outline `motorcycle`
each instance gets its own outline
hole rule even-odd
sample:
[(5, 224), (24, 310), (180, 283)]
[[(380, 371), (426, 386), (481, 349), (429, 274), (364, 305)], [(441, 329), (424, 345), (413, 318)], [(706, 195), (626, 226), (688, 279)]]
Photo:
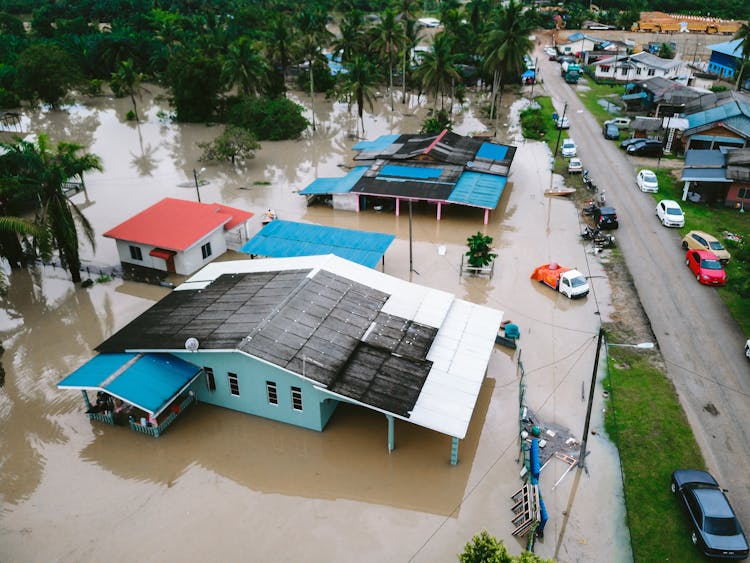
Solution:
[(602, 190), (599, 194), (598, 200), (598, 204), (600, 207), (605, 205), (606, 203), (606, 198), (605, 196), (606, 190)]
[(599, 206), (595, 204), (593, 200), (590, 200), (588, 206), (582, 209), (582, 213), (587, 216), (592, 216), (597, 208)]
[(593, 238), (594, 247), (598, 250), (600, 250), (603, 248), (611, 248), (615, 246), (615, 237), (612, 235), (599, 234)]
[(585, 186), (589, 191), (596, 192), (598, 188), (594, 183), (589, 176), (589, 172), (587, 168), (583, 172), (582, 179)]
[(586, 226), (584, 231), (581, 233), (581, 237), (585, 240), (594, 240), (601, 236), (599, 228), (593, 228), (589, 226)]

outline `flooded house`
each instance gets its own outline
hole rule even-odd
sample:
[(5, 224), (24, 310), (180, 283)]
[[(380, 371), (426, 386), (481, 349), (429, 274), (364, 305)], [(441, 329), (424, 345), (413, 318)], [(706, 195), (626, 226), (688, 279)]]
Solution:
[[(503, 314), (497, 310), (456, 298), (449, 293), (408, 282), (333, 255), (218, 262), (208, 265), (96, 348), (99, 355), (60, 382), (58, 388), (82, 390), (90, 417), (112, 424), (120, 422), (139, 432), (158, 437), (194, 400), (322, 432), (340, 403), (348, 403), (383, 414), (389, 451), (395, 447), (394, 423), (397, 419), (450, 436), (451, 462), (457, 464), (459, 440), (465, 437), (486, 372)], [(99, 400), (93, 406), (87, 393), (96, 391)]]
[(484, 224), (488, 224), (490, 211), (496, 209), (505, 187), (516, 147), (492, 142), (486, 139), (460, 135), (444, 129), (440, 134), (418, 134), (384, 135), (374, 140), (358, 142), (353, 148), (359, 152), (353, 157), (356, 164), (346, 176), (338, 178), (318, 178), (298, 193), (307, 197), (308, 205), (320, 200), (330, 203), (334, 209), (354, 211), (358, 212), (368, 208), (379, 210), (386, 208), (395, 210), (395, 215), (399, 216), (402, 202), (425, 202), (436, 207), (437, 220), (441, 219), (443, 207), (453, 204), (484, 209)]
[(126, 277), (144, 278), (153, 275), (165, 277), (167, 273), (190, 275), (224, 253), (229, 248), (237, 249), (248, 239), (247, 222), (254, 213), (220, 204), (196, 202), (167, 197), (104, 233), (104, 237), (115, 239), (120, 260)]

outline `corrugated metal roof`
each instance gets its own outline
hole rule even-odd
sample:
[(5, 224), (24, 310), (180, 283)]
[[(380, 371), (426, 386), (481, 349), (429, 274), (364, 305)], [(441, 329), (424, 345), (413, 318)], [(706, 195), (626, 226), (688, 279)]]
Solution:
[(750, 106), (740, 102), (733, 101), (699, 112), (686, 115), (691, 129), (708, 124), (726, 120), (736, 116), (743, 116), (743, 118), (750, 120)]
[(695, 168), (683, 168), (681, 175), (681, 181), (720, 182), (724, 183), (732, 181), (726, 178), (726, 168)]
[(690, 149), (685, 154), (685, 168), (691, 168), (696, 167), (701, 168), (716, 167), (720, 168), (725, 166), (725, 155), (719, 150)]
[(742, 50), (742, 40), (740, 39), (730, 41), (706, 46), (706, 48), (712, 51), (723, 54), (738, 58), (741, 58)]
[(337, 178), (318, 178), (305, 188), (299, 192), (302, 195), (331, 194), (338, 193), (348, 193), (351, 189), (370, 167), (367, 166), (356, 166), (346, 176)]
[(401, 135), (395, 134), (393, 135), (383, 135), (374, 140), (365, 140), (359, 142), (353, 146), (353, 150), (366, 151), (378, 151), (383, 149), (394, 143)]
[[(457, 299), (448, 293), (408, 282), (331, 255), (323, 256), (212, 263), (184, 283), (145, 314), (147, 322), (131, 331), (129, 338), (142, 342), (141, 328), (150, 325), (175, 343), (175, 349), (183, 350), (185, 332), (174, 338), (172, 316), (186, 327), (204, 312), (213, 312), (212, 320), (219, 328), (233, 324), (232, 316), (216, 320), (229, 309), (240, 315), (237, 320), (248, 323), (248, 315), (255, 319), (247, 329), (239, 348), (316, 382), (323, 392), (452, 436), (464, 439), (502, 319), (502, 312)], [(265, 292), (265, 298), (259, 301), (255, 296)]]
[(155, 204), (106, 232), (103, 236), (126, 241), (178, 251), (182, 251), (187, 249), (210, 233), (221, 227), (229, 229), (247, 220), (254, 215), (250, 212), (215, 203), (203, 203), (172, 198), (165, 198)]
[(268, 257), (287, 257), (332, 254), (369, 267), (376, 266), (395, 237), (395, 235), (308, 224), (279, 220), (270, 222), (254, 237), (241, 248), (241, 252)]
[(147, 354), (118, 353), (114, 354), (101, 354), (95, 357), (57, 384), (60, 389), (78, 389), (102, 391), (136, 406), (154, 416), (160, 413), (187, 384), (199, 374), (201, 368), (169, 354)]
[(465, 172), (459, 179), (454, 189), (446, 201), (454, 203), (460, 203), (473, 206), (491, 209), (496, 208), (505, 186), (507, 182), (507, 178), (503, 176), (497, 176), (473, 172)]

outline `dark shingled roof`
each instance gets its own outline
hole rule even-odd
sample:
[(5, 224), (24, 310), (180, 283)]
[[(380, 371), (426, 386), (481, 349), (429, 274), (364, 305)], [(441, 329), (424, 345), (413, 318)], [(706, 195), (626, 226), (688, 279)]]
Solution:
[(221, 275), (204, 289), (174, 291), (99, 346), (97, 350), (102, 353), (113, 353), (128, 350), (182, 350), (188, 337), (198, 338), (202, 349), (237, 349), (315, 381), (332, 392), (407, 418), (414, 406), (432, 365), (426, 358), (438, 329), (381, 312), (389, 294), (324, 270), (309, 276), (311, 270), (287, 271)]

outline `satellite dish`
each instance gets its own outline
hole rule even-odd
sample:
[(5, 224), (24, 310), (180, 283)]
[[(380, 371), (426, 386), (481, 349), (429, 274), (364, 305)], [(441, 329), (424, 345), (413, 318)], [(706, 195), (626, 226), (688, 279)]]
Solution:
[(198, 350), (199, 346), (199, 342), (197, 338), (191, 337), (186, 340), (184, 345), (186, 350), (187, 350), (191, 352), (195, 352)]

